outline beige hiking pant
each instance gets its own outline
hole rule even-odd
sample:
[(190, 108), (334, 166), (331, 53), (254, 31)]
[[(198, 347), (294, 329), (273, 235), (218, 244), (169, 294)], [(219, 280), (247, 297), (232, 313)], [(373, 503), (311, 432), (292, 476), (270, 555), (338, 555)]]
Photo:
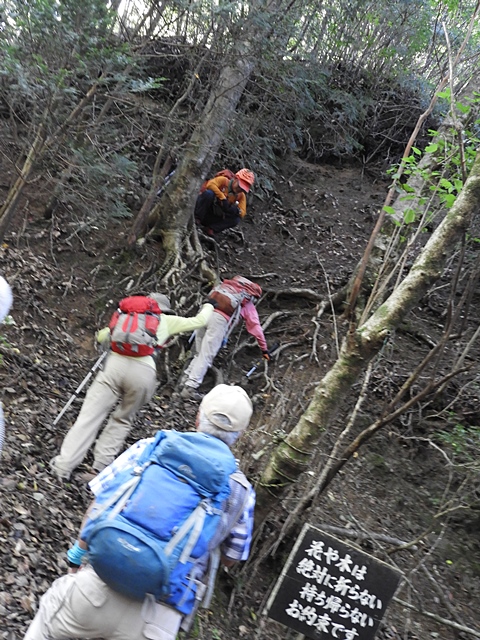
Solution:
[(51, 466), (60, 477), (68, 478), (73, 470), (82, 462), (107, 417), (119, 400), (121, 400), (111, 415), (95, 445), (93, 467), (95, 471), (100, 471), (113, 461), (120, 451), (131, 427), (131, 422), (140, 408), (152, 398), (156, 385), (156, 369), (144, 361), (136, 361), (135, 358), (122, 356), (112, 352), (107, 358), (104, 370), (97, 375), (87, 392), (81, 409), (76, 421), (67, 434), (62, 444), (60, 454), (52, 460)]
[(110, 589), (97, 575), (92, 568), (87, 566), (76, 573), (66, 575), (56, 580), (41, 599), (39, 609), (23, 640), (61, 640), (78, 639), (87, 640), (101, 638), (105, 640), (175, 640), (182, 618), (181, 614), (173, 608), (147, 599), (142, 603), (125, 597)]
[(196, 389), (202, 383), (206, 373), (221, 347), (226, 333), (228, 322), (224, 316), (214, 311), (205, 327), (196, 331), (195, 348), (196, 354), (185, 373), (187, 377), (185, 386)]

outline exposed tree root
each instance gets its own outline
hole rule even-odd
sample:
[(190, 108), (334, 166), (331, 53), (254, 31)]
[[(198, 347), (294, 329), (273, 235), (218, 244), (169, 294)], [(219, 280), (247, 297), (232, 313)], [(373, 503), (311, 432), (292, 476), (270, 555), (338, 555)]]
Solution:
[(208, 264), (195, 227), (192, 225), (185, 231), (179, 230), (167, 231), (163, 232), (162, 241), (165, 252), (165, 258), (163, 263), (157, 272), (163, 284), (171, 288), (175, 288), (184, 277), (187, 264), (195, 264), (201, 279), (213, 284), (218, 281), (218, 275)]
[(317, 292), (311, 289), (305, 288), (289, 288), (287, 289), (265, 289), (265, 293), (266, 292), (273, 294), (275, 300), (280, 296), (296, 296), (319, 302), (323, 301), (323, 295), (318, 294)]

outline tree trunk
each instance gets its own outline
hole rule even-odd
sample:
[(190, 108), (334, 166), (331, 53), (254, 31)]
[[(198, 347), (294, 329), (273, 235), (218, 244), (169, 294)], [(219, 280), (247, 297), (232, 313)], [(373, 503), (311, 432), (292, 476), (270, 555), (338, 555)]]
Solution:
[(459, 196), (418, 257), (407, 276), (367, 321), (347, 335), (343, 342), (339, 358), (317, 387), (309, 406), (287, 438), (274, 450), (257, 488), (258, 500), (257, 517), (263, 518), (268, 511), (273, 496), (279, 497), (285, 487), (296, 481), (300, 475), (307, 467), (322, 434), (330, 425), (343, 399), (349, 392), (353, 383), (366, 368), (369, 362), (379, 351), (386, 337), (395, 329), (441, 275), (449, 256), (455, 251), (456, 245), (468, 228), (473, 214), (480, 205), (480, 154), (477, 154), (472, 170)]
[(0, 210), (0, 241), (2, 241), (7, 230), (15, 213), (18, 202), (21, 196), (38, 158), (41, 153), (45, 143), (46, 131), (46, 123), (47, 113), (45, 113), (39, 127), (33, 142), (17, 179), (14, 184), (10, 189), (6, 199)]
[(83, 109), (94, 96), (100, 84), (97, 82), (91, 86), (89, 90), (56, 130), (52, 134), (47, 137), (46, 133), (47, 129), (47, 121), (50, 115), (49, 108), (45, 110), (33, 142), (30, 147), (27, 157), (16, 181), (10, 190), (4, 203), (0, 210), (0, 241), (2, 240), (14, 216), (18, 202), (31, 174), (45, 150), (59, 144), (68, 129), (79, 116)]
[[(156, 222), (152, 233), (162, 239), (167, 252), (166, 261), (171, 261), (168, 251), (178, 251), (193, 209), (200, 186), (210, 169), (226, 133), (234, 121), (236, 108), (255, 65), (258, 44), (268, 37), (269, 25), (275, 21), (275, 13), (281, 4), (281, 0), (274, 0), (268, 3), (259, 0), (249, 6), (248, 26), (244, 21), (237, 29), (238, 38), (227, 61), (220, 72), (218, 80), (210, 95), (199, 122), (194, 131), (174, 176), (161, 200), (154, 208), (150, 217)], [(167, 236), (169, 247), (164, 244)]]
[(192, 207), (198, 194), (199, 188), (213, 162), (225, 134), (231, 124), (236, 107), (254, 67), (254, 60), (249, 51), (252, 46), (248, 43), (237, 47), (238, 54), (234, 63), (226, 66), (222, 69), (219, 79), (208, 100), (200, 120), (188, 144), (187, 148), (173, 179), (161, 200), (152, 211), (152, 217), (156, 218), (154, 234), (165, 238), (175, 236), (178, 244), (192, 213)]
[[(167, 148), (171, 143), (172, 135), (167, 125), (157, 155), (152, 174), (152, 180), (149, 192), (140, 210), (134, 220), (127, 241), (128, 246), (132, 247), (140, 236), (145, 230), (147, 226), (147, 222), (151, 216), (155, 221), (156, 213), (152, 208), (160, 188), (164, 184), (164, 180), (171, 171), (174, 161), (171, 149), (165, 160)], [(202, 57), (193, 73), (188, 86), (182, 96), (179, 97), (168, 114), (168, 118), (172, 118), (176, 113), (182, 104), (188, 97), (192, 91), (200, 70), (204, 63), (204, 55)], [(210, 32), (207, 33), (202, 45), (206, 46)], [(163, 237), (164, 244), (164, 248), (166, 248), (165, 238), (165, 234)], [(170, 253), (170, 250), (166, 250), (166, 254)]]

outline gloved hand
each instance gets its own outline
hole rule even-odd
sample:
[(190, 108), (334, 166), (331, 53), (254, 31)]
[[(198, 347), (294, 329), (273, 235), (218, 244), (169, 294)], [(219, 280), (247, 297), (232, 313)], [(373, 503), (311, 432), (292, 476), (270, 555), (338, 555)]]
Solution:
[(87, 550), (80, 547), (77, 540), (74, 545), (67, 552), (67, 559), (68, 563), (71, 568), (78, 568), (81, 564), (83, 556), (87, 553)]
[(262, 350), (263, 358), (264, 359), (270, 362), (271, 358), (269, 350)]
[(100, 344), (105, 347), (109, 347), (110, 337), (110, 331), (109, 327), (106, 327), (96, 333), (96, 341)]

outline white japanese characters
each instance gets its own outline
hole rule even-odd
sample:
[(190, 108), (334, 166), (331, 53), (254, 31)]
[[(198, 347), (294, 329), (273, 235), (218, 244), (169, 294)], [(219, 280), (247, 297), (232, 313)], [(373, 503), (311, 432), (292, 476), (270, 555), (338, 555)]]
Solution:
[(306, 524), (292, 552), (268, 604), (270, 616), (312, 638), (331, 638), (335, 640), (372, 640), (387, 604), (393, 595), (400, 577), (397, 571), (371, 556), (336, 539)]

